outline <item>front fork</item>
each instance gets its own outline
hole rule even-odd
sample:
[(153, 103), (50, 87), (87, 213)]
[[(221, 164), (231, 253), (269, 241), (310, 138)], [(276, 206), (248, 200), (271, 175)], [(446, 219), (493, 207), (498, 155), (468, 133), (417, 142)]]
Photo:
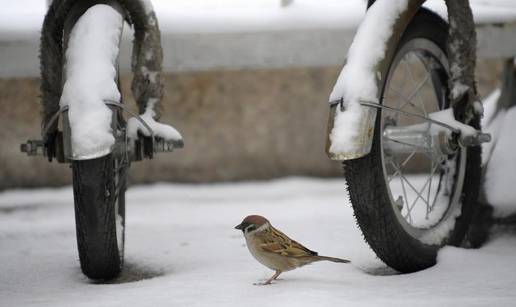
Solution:
[[(171, 152), (175, 149), (184, 147), (183, 140), (166, 140), (162, 138), (156, 138), (153, 131), (140, 116), (132, 112), (122, 104), (114, 101), (106, 101), (105, 103), (112, 109), (111, 130), (116, 141), (109, 152), (118, 155), (127, 155), (127, 161), (140, 161), (144, 159), (152, 159), (156, 153), (163, 152)], [(79, 158), (73, 156), (71, 142), (71, 129), (68, 118), (68, 108), (64, 107), (54, 115), (47, 125), (43, 128), (42, 135), (42, 139), (36, 140), (29, 140), (25, 143), (21, 144), (20, 150), (30, 156), (44, 156), (50, 161), (55, 160), (61, 163), (68, 163)], [(123, 122), (122, 115), (124, 111), (135, 117), (148, 131), (150, 136), (144, 136), (140, 133), (137, 139), (129, 138), (127, 134), (126, 125), (118, 125)], [(59, 117), (61, 120), (61, 130), (57, 129), (49, 138), (49, 129), (58, 123)]]

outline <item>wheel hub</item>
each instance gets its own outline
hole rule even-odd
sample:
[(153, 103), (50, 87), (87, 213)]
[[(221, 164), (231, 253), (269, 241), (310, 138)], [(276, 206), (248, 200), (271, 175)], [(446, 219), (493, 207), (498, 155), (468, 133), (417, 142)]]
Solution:
[(413, 152), (424, 153), (433, 153), (439, 156), (444, 156), (456, 153), (458, 149), (458, 145), (454, 140), (451, 134), (441, 131), (432, 130), (430, 125), (422, 125), (403, 126), (394, 126), (388, 125), (384, 128), (383, 135), (383, 144), (384, 152), (389, 155), (402, 154), (409, 154)]

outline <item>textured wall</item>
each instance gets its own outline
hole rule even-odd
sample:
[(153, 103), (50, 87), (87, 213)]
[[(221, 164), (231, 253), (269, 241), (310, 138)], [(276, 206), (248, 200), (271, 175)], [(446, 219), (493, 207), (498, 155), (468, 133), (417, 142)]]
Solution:
[[(325, 155), (326, 125), (328, 113), (327, 98), (340, 69), (336, 67), (326, 68), (229, 71), (221, 71), (165, 75), (164, 122), (171, 123), (182, 132), (185, 139), (185, 148), (169, 154), (160, 154), (156, 159), (133, 164), (130, 175), (132, 183), (160, 181), (199, 182), (263, 179), (289, 175), (336, 176), (341, 173), (339, 163), (330, 161)], [(19, 142), (39, 136), (39, 82), (35, 79), (0, 79), (0, 189), (11, 187), (57, 185), (70, 183), (71, 173), (67, 165), (46, 162), (43, 158), (29, 158), (19, 152)], [(478, 64), (477, 76), (480, 94), (485, 95), (497, 84), (501, 67), (498, 61), (481, 60)], [(123, 80), (123, 90), (128, 98), (130, 80), (126, 76)], [(135, 110), (135, 103), (130, 98), (125, 102)]]
[[(261, 179), (290, 175), (333, 176), (340, 174), (340, 165), (327, 159), (324, 151), (326, 124), (328, 114), (327, 97), (340, 68), (228, 71), (189, 73), (165, 76), (164, 122), (171, 123), (182, 132), (185, 139), (185, 148), (169, 154), (160, 154), (157, 159), (132, 164), (130, 176), (132, 183), (169, 180), (174, 181), (199, 182), (227, 180)], [(0, 188), (23, 186), (58, 185), (69, 183), (71, 173), (67, 165), (51, 164), (40, 158), (30, 158), (19, 153), (19, 142), (39, 135), (39, 120), (38, 79), (20, 79), (16, 80), (0, 79), (0, 136), (1, 140), (0, 159)], [(129, 93), (129, 78), (123, 78), (123, 91)], [(125, 102), (135, 109), (134, 102), (129, 99)]]

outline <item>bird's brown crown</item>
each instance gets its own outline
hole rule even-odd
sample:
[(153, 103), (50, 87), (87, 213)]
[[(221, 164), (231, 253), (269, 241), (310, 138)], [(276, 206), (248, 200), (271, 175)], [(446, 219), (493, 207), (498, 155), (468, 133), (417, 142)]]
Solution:
[(263, 225), (264, 224), (269, 222), (267, 219), (262, 216), (258, 215), (250, 215), (246, 217), (245, 217), (241, 224), (253, 224), (259, 227)]

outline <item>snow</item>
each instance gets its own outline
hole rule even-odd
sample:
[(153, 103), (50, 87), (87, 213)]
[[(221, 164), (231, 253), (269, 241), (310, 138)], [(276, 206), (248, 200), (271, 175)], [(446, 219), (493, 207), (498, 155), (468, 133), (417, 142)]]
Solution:
[[(378, 0), (368, 11), (358, 28), (352, 44), (349, 49), (347, 59), (347, 63), (344, 67), (330, 95), (330, 101), (334, 101), (343, 97), (346, 104), (350, 103), (351, 99), (355, 96), (366, 95), (365, 99), (373, 93), (376, 94), (376, 85), (374, 73), (374, 66), (379, 60), (383, 58), (385, 52), (387, 39), (391, 36), (393, 26), (400, 13), (406, 9), (408, 3), (407, 0), (398, 0), (394, 1)], [(355, 85), (360, 87), (354, 91), (352, 82), (350, 75), (354, 77)], [(374, 99), (374, 96), (368, 99)]]
[[(460, 131), (461, 133), (461, 137), (477, 135), (478, 131), (476, 129), (470, 126), (456, 120), (452, 108), (448, 108), (440, 111), (434, 112), (428, 114), (429, 117), (434, 120), (448, 125)], [(450, 129), (445, 128), (441, 126), (439, 126), (440, 129), (449, 133), (451, 133)], [(431, 125), (434, 127), (439, 125)]]
[[(451, 97), (454, 101), (459, 99), (460, 98), (470, 90), (469, 86), (465, 85), (458, 80), (457, 80), (453, 83), (453, 87), (451, 91)], [(454, 63), (451, 68), (450, 70), (452, 74), (456, 76), (461, 75), (461, 70), (456, 63)], [(453, 43), (451, 47), (452, 48), (454, 48)]]
[[(131, 187), (127, 193), (126, 269), (118, 280), (107, 284), (91, 283), (80, 273), (76, 250), (72, 192), (70, 188), (8, 191), (0, 194), (0, 306), (265, 306), (497, 306), (511, 306), (516, 298), (514, 287), (516, 280), (516, 237), (510, 233), (497, 232), (486, 246), (477, 250), (447, 247), (440, 252), (437, 266), (415, 274), (397, 275), (378, 260), (364, 242), (354, 221), (343, 179), (288, 178), (269, 182), (253, 182), (205, 185), (165, 184)], [(308, 247), (323, 254), (352, 260), (351, 264), (321, 262), (286, 273), (270, 286), (255, 286), (251, 284), (272, 276), (273, 272), (256, 262), (247, 250), (242, 233), (232, 228), (248, 214), (263, 214), (276, 227)]]
[[(158, 122), (154, 119), (155, 115), (154, 106), (157, 101), (154, 99), (150, 99), (146, 108), (145, 112), (140, 116), (143, 121), (151, 128), (153, 133), (155, 137), (159, 137), (168, 140), (181, 140), (182, 136), (176, 129), (169, 125), (163, 124)], [(150, 132), (139, 120), (134, 117), (130, 117), (127, 122), (127, 132), (129, 136), (134, 139), (138, 139), (138, 132), (140, 132), (146, 136), (151, 136)]]
[[(400, 212), (403, 217), (407, 217), (409, 224), (418, 228), (429, 228), (441, 221), (448, 208), (449, 195), (445, 195), (444, 188), (440, 192), (438, 183), (440, 179), (438, 174), (431, 177), (434, 184), (430, 185), (427, 182), (430, 178), (428, 174), (418, 174), (410, 176), (410, 180), (411, 187), (407, 184), (403, 187), (401, 177), (393, 179), (389, 182), (389, 186), (393, 199), (402, 201), (403, 205)], [(427, 192), (431, 197), (429, 202), (432, 204), (434, 199), (437, 198), (445, 201), (437, 201), (431, 211), (427, 213), (427, 206), (424, 200), (418, 197), (416, 190)], [(441, 241), (447, 234), (439, 237)], [(408, 212), (409, 206), (411, 209), (409, 217)], [(413, 190), (411, 186), (415, 188)]]
[[(68, 114), (72, 133), (72, 153), (75, 158), (86, 159), (102, 156), (110, 152), (115, 140), (112, 134), (111, 127), (112, 112), (105, 104), (106, 100), (120, 101), (120, 94), (116, 81), (116, 70), (123, 20), (121, 15), (108, 5), (96, 5), (88, 10), (78, 21), (71, 34), (66, 55), (67, 62), (66, 69), (66, 81), (61, 99), (61, 106), (69, 106)], [(181, 134), (174, 128), (156, 121), (154, 107), (157, 103), (157, 99), (149, 99), (145, 112), (140, 116), (153, 130), (155, 136), (170, 140), (177, 140), (182, 139)], [(141, 131), (145, 136), (150, 136), (150, 132), (135, 118), (129, 118), (128, 123), (128, 132), (130, 137), (137, 138), (137, 132)], [(146, 67), (142, 67), (144, 75), (148, 76), (151, 82), (155, 82), (158, 72), (149, 71)], [(149, 1), (144, 1), (146, 9), (152, 11), (152, 6)]]
[[(402, 216), (406, 218), (408, 223), (412, 226), (426, 230), (421, 233), (420, 240), (425, 243), (431, 245), (438, 245), (442, 243), (444, 239), (448, 237), (455, 224), (455, 220), (461, 213), (461, 207), (458, 205), (448, 211), (451, 193), (452, 189), (452, 181), (447, 182), (444, 176), (442, 186), (446, 188), (439, 189), (439, 176), (434, 175), (432, 179), (433, 184), (428, 184), (429, 177), (428, 174), (413, 174), (408, 178), (410, 185), (406, 184), (406, 189), (402, 184), (401, 178), (394, 179), (389, 182), (389, 186), (393, 199), (397, 199), (399, 196), (404, 197), (404, 205), (400, 212)], [(427, 213), (427, 205), (424, 199), (419, 198), (418, 191), (424, 194), (428, 193), (431, 197), (429, 202), (432, 204), (434, 199), (438, 198), (430, 212)], [(450, 170), (454, 170), (455, 162), (447, 162), (451, 164), (447, 166)], [(454, 172), (446, 175), (449, 179), (454, 177)], [(409, 206), (411, 209), (409, 218), (408, 211)]]
[(181, 33), (233, 33), (271, 31), (282, 31), (308, 29), (355, 29), (365, 15), (366, 3), (361, 0), (344, 1), (332, 0), (317, 1), (311, 0), (296, 0), (286, 6), (281, 6), (281, 1), (237, 1), (232, 1), (199, 1), (191, 3), (187, 1), (153, 1), (161, 29), (166, 32)]
[(420, 239), (420, 240), (426, 244), (432, 245), (437, 245), (442, 244), (443, 240), (448, 237), (455, 226), (456, 220), (461, 214), (462, 210), (460, 204), (455, 207), (451, 209), (454, 210), (450, 212), (448, 219), (442, 222), (435, 227), (427, 231)]
[(492, 138), (491, 142), (487, 142), (482, 144), (482, 165), (485, 165), (490, 158), (494, 147), (493, 146), (496, 142), (497, 135), (500, 128), (501, 121), (495, 119), (496, 114), (497, 110), (497, 103), (501, 93), (501, 89), (496, 89), (483, 99), (483, 105), (484, 109), (483, 116), (481, 120), (481, 125), (483, 132), (490, 133)]
[(487, 201), (494, 206), (494, 217), (505, 217), (516, 212), (516, 189), (514, 189), (514, 182), (516, 182), (516, 165), (514, 157), (516, 150), (516, 143), (514, 140), (514, 131), (516, 131), (516, 106), (506, 110), (502, 109), (495, 113), (497, 102), (500, 95), (500, 90), (496, 90), (485, 99), (484, 103), (486, 111), (483, 121), (483, 128), (485, 132), (491, 133), (493, 140), (483, 147), (484, 163), (487, 164), (485, 176), (485, 185)]
[[(399, 16), (406, 8), (408, 4), (407, 0), (398, 0), (394, 1), (378, 0), (367, 12), (365, 17), (360, 24), (348, 52), (347, 60), (334, 86), (329, 98), (330, 104), (342, 99), (343, 109), (337, 106), (332, 130), (330, 134), (331, 145), (328, 151), (333, 154), (346, 153), (358, 153), (362, 151), (364, 144), (371, 144), (366, 140), (360, 139), (368, 129), (367, 125), (374, 121), (375, 110), (360, 106), (360, 101), (377, 101), (377, 85), (376, 66), (384, 56), (388, 39), (392, 36), (392, 27)], [(463, 135), (467, 136), (477, 134), (474, 129), (455, 120), (450, 110), (433, 114), (436, 120), (442, 121), (460, 129)], [(457, 82), (452, 91), (452, 96), (457, 98), (469, 88)], [(457, 71), (456, 66), (451, 69)]]
[(149, 14), (153, 12), (154, 10), (152, 3), (150, 0), (138, 0), (142, 3), (146, 14)]
[[(472, 8), (474, 20), (476, 24), (491, 24), (502, 23), (516, 20), (516, 3), (512, 0), (470, 0), (470, 4)], [(426, 0), (424, 6), (432, 10), (445, 19), (447, 19), (447, 10), (444, 0)]]
[(91, 8), (80, 18), (71, 32), (66, 55), (66, 81), (64, 85), (60, 103), (61, 107), (69, 106), (68, 114), (71, 130), (72, 152), (73, 157), (83, 159), (98, 157), (109, 153), (115, 141), (111, 131), (111, 123), (112, 111), (105, 105), (104, 100), (120, 101), (120, 94), (116, 82), (116, 66), (123, 21), (122, 16), (115, 10), (107, 5), (96, 5)]
[[(281, 0), (256, 0), (250, 1), (228, 0), (152, 0), (161, 30), (164, 52), (164, 70), (168, 72), (179, 72), (218, 69), (222, 68), (235, 69), (249, 68), (310, 67), (341, 65), (355, 30), (365, 14), (365, 0), (296, 0), (287, 6), (281, 6)], [(46, 9), (45, 1), (41, 0), (4, 1), (0, 13), (0, 61), (6, 65), (0, 65), (0, 77), (39, 77), (38, 49), (40, 29)], [(484, 27), (483, 36), (489, 38), (479, 40), (479, 56), (512, 56), (516, 47), (504, 37), (510, 37), (511, 22), (516, 21), (516, 6), (507, 1), (472, 1), (475, 20), (479, 23), (506, 23), (508, 27)], [(123, 48), (127, 54), (121, 61), (122, 71), (130, 72), (130, 47), (132, 38), (128, 34), (124, 39)], [(495, 46), (490, 42), (504, 40), (504, 44)], [(444, 0), (432, 1), (442, 5)]]
[[(179, 33), (190, 32), (197, 33), (258, 31), (271, 30), (302, 29), (327, 28), (342, 28), (355, 29), (364, 16), (366, 0), (295, 0), (287, 6), (282, 6), (280, 0), (255, 0), (251, 1), (231, 0), (144, 0), (145, 7), (149, 9), (153, 6), (159, 20), (161, 30), (165, 33)], [(15, 39), (21, 35), (37, 35), (41, 25), (46, 8), (45, 1), (39, 0), (20, 0), (16, 1), (3, 1), (0, 13), (0, 39), (8, 38)], [(516, 20), (516, 4), (511, 0), (471, 0), (476, 23), (491, 23), (508, 22)], [(445, 16), (447, 11), (443, 0), (427, 0), (425, 5)]]
[[(364, 15), (366, 6), (364, 1), (360, 0), (343, 1), (337, 0), (316, 1), (312, 0), (296, 0), (286, 6), (281, 6), (281, 0), (255, 0), (251, 1), (231, 0), (219, 0), (215, 1), (205, 0), (145, 0), (144, 4), (147, 11), (153, 7), (155, 11), (163, 33), (198, 33), (263, 31), (274, 30), (346, 28), (351, 29), (356, 27)], [(9, 39), (16, 39), (21, 33), (25, 36), (37, 36), (41, 26), (46, 9), (45, 1), (39, 0), (18, 0), (3, 4), (0, 13), (0, 40)]]
[(366, 16), (360, 24), (348, 52), (347, 61), (338, 78), (329, 98), (330, 102), (342, 99), (346, 110), (342, 111), (338, 108), (335, 116), (333, 128), (330, 135), (331, 143), (330, 152), (334, 153), (356, 151), (362, 142), (357, 142), (361, 129), (356, 129), (367, 122), (367, 113), (372, 112), (369, 108), (361, 107), (360, 100), (371, 101), (377, 101), (377, 88), (375, 72), (377, 63), (383, 58), (386, 48), (386, 42), (391, 35), (393, 26), (400, 13), (405, 10), (408, 4), (407, 0), (378, 0), (368, 11)]

